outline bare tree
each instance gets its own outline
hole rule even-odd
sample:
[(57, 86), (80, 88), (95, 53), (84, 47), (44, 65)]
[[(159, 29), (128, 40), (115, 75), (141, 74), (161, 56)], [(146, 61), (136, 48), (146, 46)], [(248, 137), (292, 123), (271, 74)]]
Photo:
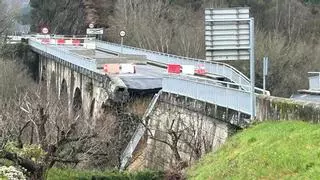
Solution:
[[(159, 165), (167, 167), (171, 164), (175, 170), (179, 171), (187, 167), (191, 163), (200, 158), (204, 154), (212, 150), (214, 141), (216, 124), (214, 122), (210, 122), (205, 116), (193, 111), (185, 111), (180, 108), (172, 108), (177, 111), (170, 109), (166, 112), (161, 113), (156, 111), (147, 122), (143, 122), (143, 123), (147, 130), (148, 139), (149, 138), (155, 141), (149, 145), (150, 156), (146, 159), (154, 163), (151, 167), (156, 166), (157, 169)], [(162, 151), (158, 153), (152, 153), (153, 149)], [(157, 145), (158, 142), (166, 146)]]
[(193, 10), (186, 7), (176, 5), (167, 0), (166, 1), (158, 0), (153, 1), (139, 0), (125, 1), (127, 0), (119, 0), (115, 5), (115, 9), (113, 17), (110, 20), (112, 24), (111, 28), (108, 30), (109, 38), (115, 41), (119, 40), (117, 33), (121, 29), (127, 30), (128, 35), (125, 40), (127, 44), (163, 52), (166, 52), (195, 57), (201, 56), (204, 50), (203, 36), (199, 32), (204, 22), (199, 21), (199, 17), (203, 17), (201, 10), (194, 14)]
[[(94, 127), (89, 119), (85, 119), (79, 111), (73, 118), (68, 118), (68, 112), (65, 107), (61, 105), (59, 100), (52, 99), (48, 101), (41, 97), (39, 89), (34, 89), (20, 95), (18, 99), (2, 105), (0, 116), (1, 125), (0, 130), (3, 136), (2, 143), (4, 144), (0, 154), (1, 158), (6, 158), (25, 168), (31, 175), (31, 179), (43, 179), (46, 171), (52, 167), (57, 163), (69, 164), (75, 166), (84, 161), (87, 161), (97, 156), (106, 157), (107, 155), (106, 151), (112, 137), (107, 135), (113, 129), (109, 127), (115, 124), (107, 123), (99, 124), (99, 127)], [(40, 145), (41, 149), (45, 152), (44, 156), (38, 161), (33, 161), (28, 157), (21, 156), (16, 153), (8, 151), (4, 148), (7, 141), (18, 141), (17, 148), (21, 149), (25, 146), (31, 144)]]

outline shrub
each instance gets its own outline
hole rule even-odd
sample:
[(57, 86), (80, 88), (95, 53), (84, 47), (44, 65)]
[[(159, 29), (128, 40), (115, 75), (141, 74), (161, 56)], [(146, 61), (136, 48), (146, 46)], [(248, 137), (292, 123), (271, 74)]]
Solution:
[(26, 179), (23, 173), (19, 170), (13, 166), (8, 166), (10, 167), (5, 166), (1, 166), (0, 169), (0, 179), (15, 180), (26, 180)]

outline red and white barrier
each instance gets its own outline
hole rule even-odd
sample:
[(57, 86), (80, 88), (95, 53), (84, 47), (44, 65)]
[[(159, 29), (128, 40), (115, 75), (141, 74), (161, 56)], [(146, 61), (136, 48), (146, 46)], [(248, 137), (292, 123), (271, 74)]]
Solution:
[(131, 64), (120, 64), (120, 73), (123, 74), (129, 73), (134, 74), (136, 72), (135, 67), (135, 65)]
[(198, 65), (198, 66), (195, 71), (196, 74), (203, 75), (206, 73), (206, 70), (203, 64), (202, 64)]
[(131, 64), (105, 64), (103, 68), (105, 73), (112, 74), (132, 74), (136, 73), (136, 70), (135, 65)]
[(202, 64), (200, 64), (196, 66), (192, 65), (188, 65), (172, 64), (168, 64), (167, 67), (167, 71), (168, 73), (179, 74), (181, 73), (185, 75), (193, 75), (195, 74), (202, 75), (206, 74), (206, 70), (204, 65)]
[(57, 39), (57, 44), (60, 45), (64, 45), (65, 43), (65, 39)]
[(80, 46), (81, 43), (79, 39), (73, 39), (72, 41), (72, 45), (76, 46)]
[(181, 65), (177, 64), (168, 64), (167, 67), (167, 72), (169, 73), (180, 74), (181, 72)]
[(119, 74), (120, 72), (120, 65), (118, 64), (105, 64), (104, 67), (104, 72), (111, 74)]
[(44, 39), (40, 39), (41, 44), (50, 44), (50, 39), (48, 38), (42, 38)]
[(86, 44), (83, 39), (67, 39), (61, 38), (57, 39), (53, 38), (38, 38), (37, 41), (43, 44), (57, 45), (61, 45), (78, 46), (83, 46), (90, 49), (94, 49), (95, 47), (95, 43), (92, 42), (88, 42), (87, 40)]
[(189, 75), (194, 75), (195, 71), (195, 66), (193, 65), (182, 65), (182, 74)]

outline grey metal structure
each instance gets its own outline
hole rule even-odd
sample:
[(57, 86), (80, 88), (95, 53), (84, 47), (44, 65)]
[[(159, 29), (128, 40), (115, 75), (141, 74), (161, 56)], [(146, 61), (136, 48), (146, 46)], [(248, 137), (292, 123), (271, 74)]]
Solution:
[(309, 89), (312, 90), (320, 90), (320, 72), (308, 72), (308, 74), (312, 75), (310, 76), (309, 77)]
[[(255, 55), (254, 50), (255, 46), (254, 23), (254, 18), (251, 18), (249, 22), (250, 28), (250, 46), (249, 50), (250, 58), (250, 78), (251, 88), (250, 86), (251, 94), (251, 117), (252, 121), (255, 117), (256, 113), (256, 105), (255, 88)], [(264, 90), (263, 92), (265, 92)]]
[(268, 74), (269, 62), (269, 58), (268, 57), (264, 57), (263, 60), (263, 90), (266, 90), (266, 77)]
[(249, 8), (244, 7), (242, 8), (214, 9), (205, 9), (205, 36), (206, 56), (206, 60), (213, 61), (239, 60), (249, 60), (250, 56), (250, 29)]
[(224, 85), (216, 81), (206, 80), (188, 79), (182, 76), (171, 76), (163, 79), (162, 84), (162, 91), (176, 94), (184, 96), (189, 97), (220, 106), (228, 108), (250, 115), (252, 111), (250, 101), (251, 95), (250, 97), (250, 92), (239, 89), (230, 86), (237, 86), (237, 84), (233, 83), (224, 82)]

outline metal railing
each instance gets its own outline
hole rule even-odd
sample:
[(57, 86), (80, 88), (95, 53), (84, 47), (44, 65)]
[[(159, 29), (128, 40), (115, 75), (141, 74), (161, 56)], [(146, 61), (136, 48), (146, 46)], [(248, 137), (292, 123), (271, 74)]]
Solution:
[[(180, 56), (159, 52), (138, 48), (124, 45), (122, 49), (124, 54), (134, 54), (145, 55), (149, 60), (160, 63), (165, 64), (174, 63), (186, 65), (195, 65), (203, 64), (206, 69), (207, 73), (219, 75), (225, 77), (229, 79), (233, 82), (241, 85), (243, 89), (249, 91), (250, 89), (250, 80), (242, 73), (233, 67), (227, 64), (219, 62), (209, 61), (201, 59), (191, 58)], [(96, 47), (102, 49), (108, 50), (114, 52), (121, 53), (121, 45), (104, 41), (96, 40)], [(256, 92), (263, 94), (264, 90), (259, 88), (255, 88)], [(269, 92), (265, 93), (269, 95)]]
[[(124, 170), (127, 164), (131, 158), (133, 153), (144, 134), (146, 130), (145, 124), (139, 123), (137, 128), (134, 133), (127, 146), (123, 152), (120, 158), (121, 159), (120, 170)], [(159, 91), (158, 93), (154, 95), (147, 109), (147, 110), (143, 116), (142, 121), (143, 123), (150, 114), (152, 111), (162, 91)]]
[(30, 38), (28, 43), (29, 43), (30, 46), (39, 50), (45, 53), (47, 53), (57, 57), (65, 61), (73, 64), (88, 70), (95, 72), (97, 72), (97, 69), (96, 62), (94, 59), (82, 56), (80, 56), (67, 50), (62, 47), (64, 46), (57, 46), (57, 47), (50, 45), (42, 44), (34, 39)]
[(28, 39), (33, 38), (42, 38), (59, 39), (77, 39), (90, 40), (94, 40), (97, 38), (93, 37), (89, 37), (86, 35), (52, 35), (46, 34), (48, 35), (40, 34), (27, 34), (29, 35), (15, 36), (10, 36), (12, 37), (16, 37)]
[(219, 83), (218, 81), (204, 80), (201, 81), (190, 79), (185, 78), (181, 76), (171, 76), (163, 79), (162, 84), (162, 91), (176, 94), (184, 96), (189, 97), (220, 106), (228, 108), (250, 115), (252, 111), (251, 112), (250, 97), (250, 92), (241, 89), (238, 84), (234, 83), (223, 82)]

